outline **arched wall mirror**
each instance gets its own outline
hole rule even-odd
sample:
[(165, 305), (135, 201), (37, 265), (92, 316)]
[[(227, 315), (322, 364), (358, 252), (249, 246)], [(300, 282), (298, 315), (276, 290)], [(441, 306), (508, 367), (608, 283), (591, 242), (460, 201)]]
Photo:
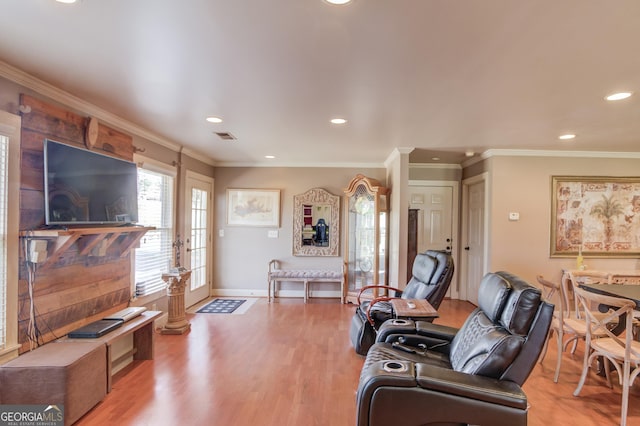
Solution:
[(302, 194), (294, 195), (293, 236), (293, 256), (338, 256), (339, 238), (340, 197), (319, 188), (314, 188)]

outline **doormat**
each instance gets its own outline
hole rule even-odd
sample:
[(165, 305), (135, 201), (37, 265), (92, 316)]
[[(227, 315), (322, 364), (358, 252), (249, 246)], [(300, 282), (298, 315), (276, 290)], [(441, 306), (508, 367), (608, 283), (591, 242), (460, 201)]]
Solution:
[(228, 314), (232, 313), (241, 305), (247, 300), (244, 299), (215, 299), (195, 312), (198, 313), (219, 313)]

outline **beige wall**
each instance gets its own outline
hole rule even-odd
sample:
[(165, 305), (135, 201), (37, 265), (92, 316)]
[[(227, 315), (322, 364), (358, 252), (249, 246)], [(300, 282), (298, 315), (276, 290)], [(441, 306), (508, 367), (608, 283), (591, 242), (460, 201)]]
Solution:
[[(491, 201), (487, 212), (490, 216), (491, 230), (489, 249), (490, 254), (489, 267), (491, 271), (508, 270), (534, 283), (537, 274), (542, 274), (551, 279), (559, 280), (563, 268), (570, 269), (575, 267), (575, 258), (550, 258), (551, 175), (606, 176), (638, 176), (640, 171), (640, 159), (612, 159), (541, 157), (491, 157), (488, 162), (491, 178)], [(640, 262), (636, 259), (588, 258), (584, 259), (589, 268), (596, 269), (623, 270), (640, 268)], [(516, 222), (507, 220), (509, 212), (520, 212), (520, 220)]]
[(409, 180), (446, 181), (461, 181), (462, 173), (462, 169), (453, 165), (450, 167), (433, 167), (417, 164), (409, 164)]
[[(233, 295), (249, 295), (266, 296), (268, 262), (272, 259), (281, 260), (284, 268), (328, 268), (341, 270), (344, 251), (344, 240), (343, 235), (345, 227), (343, 191), (356, 174), (360, 173), (384, 183), (386, 179), (385, 169), (325, 168), (272, 168), (250, 167), (218, 167), (215, 171), (215, 180), (214, 257), (214, 278), (213, 287), (216, 294)], [(298, 257), (292, 255), (293, 223), (293, 195), (301, 194), (312, 188), (321, 188), (335, 195), (339, 195), (341, 207), (340, 224), (341, 231), (340, 252), (338, 257)], [(260, 188), (281, 190), (281, 217), (278, 238), (268, 238), (267, 234), (268, 230), (277, 228), (261, 228), (226, 226), (226, 192), (227, 188)], [(340, 288), (329, 283), (315, 285), (314, 289), (333, 291)], [(291, 288), (300, 289), (300, 286), (288, 287), (285, 282), (283, 289)], [(219, 236), (219, 230), (224, 230), (224, 237)]]
[(462, 179), (468, 179), (475, 176), (479, 175), (487, 171), (487, 160), (481, 160), (470, 165), (466, 167), (462, 170)]

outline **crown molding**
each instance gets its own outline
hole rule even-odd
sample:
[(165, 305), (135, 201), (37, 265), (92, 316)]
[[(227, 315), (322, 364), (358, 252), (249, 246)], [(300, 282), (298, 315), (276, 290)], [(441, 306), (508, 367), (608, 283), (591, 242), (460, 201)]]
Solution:
[(187, 147), (182, 147), (182, 153), (192, 158), (211, 166), (218, 166), (218, 164), (215, 160), (210, 157), (205, 155), (200, 152)]
[(359, 169), (366, 168), (377, 169), (386, 168), (384, 163), (304, 163), (298, 162), (294, 163), (282, 162), (216, 162), (215, 167), (248, 167), (257, 168), (261, 167), (266, 168), (354, 168)]
[(490, 149), (483, 152), (479, 155), (466, 161), (461, 164), (462, 168), (465, 168), (482, 161), (494, 157), (503, 157), (507, 156), (516, 157), (534, 157), (579, 158), (596, 158), (629, 159), (640, 159), (640, 152), (618, 152), (596, 151), (570, 151), (548, 150), (530, 150), (508, 149)]
[(413, 151), (416, 149), (413, 147), (395, 147), (384, 162), (384, 164), (385, 168), (389, 168), (392, 161), (394, 160), (401, 155), (408, 155)]
[(486, 159), (480, 154), (466, 160), (461, 163), (461, 168), (465, 168), (485, 160), (483, 159)]
[(530, 157), (534, 156), (539, 157), (563, 157), (586, 158), (631, 158), (636, 159), (640, 158), (640, 152), (618, 152), (596, 151), (565, 151), (543, 150), (528, 150), (506, 149), (489, 149), (481, 154), (480, 158), (484, 159), (501, 156), (511, 156)]
[[(142, 138), (177, 152), (183, 147), (181, 145), (159, 135), (125, 119), (101, 108), (65, 91), (0, 60), (0, 76), (5, 78), (19, 85), (34, 91), (39, 94), (74, 109), (82, 112), (90, 116), (96, 117), (101, 122), (116, 127), (121, 130), (128, 133)], [(200, 152), (184, 149), (183, 152), (189, 152), (190, 155), (210, 165), (215, 165), (215, 161), (209, 157)]]
[(462, 169), (462, 165), (458, 164), (438, 163), (410, 163), (409, 166), (410, 169), (451, 169), (458, 170)]

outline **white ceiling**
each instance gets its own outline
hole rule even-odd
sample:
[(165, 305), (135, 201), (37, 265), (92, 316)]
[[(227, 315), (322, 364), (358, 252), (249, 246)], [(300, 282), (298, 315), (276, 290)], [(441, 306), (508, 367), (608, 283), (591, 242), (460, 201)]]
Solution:
[[(479, 153), (489, 149), (522, 149), (637, 152), (640, 145), (640, 0), (561, 0), (354, 0), (352, 4), (337, 7), (322, 0), (82, 0), (71, 6), (48, 0), (3, 0), (0, 6), (0, 60), (175, 143), (204, 154), (219, 163), (268, 163), (264, 155), (276, 155), (272, 163), (294, 165), (354, 163), (381, 164), (397, 146), (421, 148), (411, 161), (429, 161), (434, 154), (451, 163), (461, 163), (467, 150)], [(604, 96), (615, 91), (636, 91), (635, 97), (616, 103), (605, 102)], [(229, 132), (238, 138), (232, 142), (220, 140), (213, 132)], [(556, 138), (567, 131), (579, 135), (570, 143)], [(329, 119), (338, 116), (348, 119), (346, 126), (331, 125)], [(206, 123), (207, 114), (223, 117), (223, 124)]]

